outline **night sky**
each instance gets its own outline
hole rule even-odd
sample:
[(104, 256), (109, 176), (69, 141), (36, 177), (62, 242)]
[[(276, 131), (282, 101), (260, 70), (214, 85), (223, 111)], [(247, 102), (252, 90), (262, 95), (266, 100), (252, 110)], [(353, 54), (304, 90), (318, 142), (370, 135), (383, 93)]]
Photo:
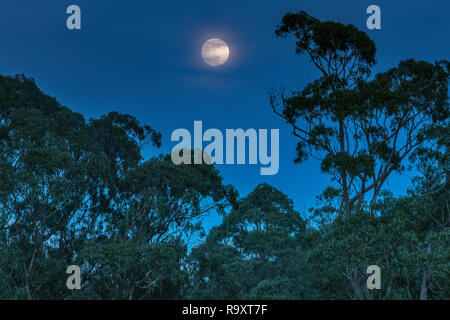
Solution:
[[(170, 133), (177, 128), (186, 128), (193, 132), (193, 120), (202, 120), (204, 129), (217, 128), (224, 132), (228, 128), (280, 129), (280, 170), (276, 176), (259, 176), (260, 165), (218, 165), (226, 184), (233, 184), (244, 196), (262, 181), (273, 185), (293, 199), (298, 210), (303, 211), (314, 204), (314, 199), (329, 183), (328, 177), (320, 173), (319, 163), (313, 159), (301, 164), (294, 164), (296, 139), (292, 137), (286, 124), (274, 115), (269, 107), (266, 90), (283, 86), (289, 89), (299, 89), (319, 75), (306, 57), (294, 55), (294, 39), (278, 39), (273, 32), (284, 14), (290, 11), (304, 10), (316, 18), (352, 24), (366, 32), (376, 42), (378, 63), (374, 70), (379, 72), (395, 66), (400, 60), (412, 58), (430, 61), (450, 58), (450, 4), (448, 0), (417, 1), (313, 0), (192, 1), (180, 0), (164, 1), (134, 0), (124, 1), (82, 0), (65, 1), (59, 0), (0, 0), (0, 74), (7, 75), (22, 73), (33, 78), (44, 92), (55, 97), (64, 105), (90, 118), (99, 116), (113, 110), (131, 114), (144, 123), (163, 133), (163, 146), (160, 150), (149, 148), (145, 151), (146, 157), (169, 152), (176, 143), (170, 141)], [(230, 46), (230, 57), (225, 65), (218, 67), (206, 66), (200, 55), (201, 45), (210, 38), (221, 38)], [(72, 4), (80, 5), (82, 12), (82, 31), (69, 31), (66, 27), (66, 8)], [(366, 25), (366, 9), (371, 3), (381, 7), (381, 30), (367, 30)], [(402, 176), (394, 176), (386, 186), (398, 194), (403, 194), (414, 173), (407, 173)]]

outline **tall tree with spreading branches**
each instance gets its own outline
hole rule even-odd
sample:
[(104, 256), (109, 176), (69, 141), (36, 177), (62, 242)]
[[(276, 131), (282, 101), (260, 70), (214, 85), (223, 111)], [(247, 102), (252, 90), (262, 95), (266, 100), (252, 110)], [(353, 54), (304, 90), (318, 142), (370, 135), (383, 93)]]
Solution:
[(339, 188), (328, 187), (322, 196), (329, 203), (337, 203), (327, 211), (333, 215), (348, 216), (367, 207), (372, 214), (374, 205), (384, 184), (392, 173), (404, 171), (407, 158), (416, 147), (426, 144), (425, 133), (431, 127), (444, 126), (449, 117), (448, 100), (449, 61), (439, 61), (432, 63), (411, 59), (399, 62), (399, 66), (371, 77), (371, 69), (376, 63), (375, 57), (376, 49), (374, 42), (363, 32), (353, 26), (334, 22), (323, 22), (302, 11), (298, 13), (287, 13), (276, 30), (277, 37), (293, 36), (296, 41), (296, 54), (305, 54), (320, 72), (320, 77), (307, 85), (302, 90), (288, 93), (284, 89), (271, 91), (269, 95), (271, 107), (276, 114), (285, 120), (292, 130), (292, 134), (298, 138), (296, 162), (301, 162), (312, 156), (321, 160), (321, 171), (330, 175)]

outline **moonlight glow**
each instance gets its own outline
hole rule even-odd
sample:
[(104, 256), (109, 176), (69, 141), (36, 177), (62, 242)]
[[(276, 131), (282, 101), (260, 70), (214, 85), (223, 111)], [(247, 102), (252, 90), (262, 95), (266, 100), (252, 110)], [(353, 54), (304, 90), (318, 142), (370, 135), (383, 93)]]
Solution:
[(203, 59), (207, 64), (215, 67), (224, 64), (228, 60), (229, 54), (229, 48), (227, 44), (222, 40), (217, 38), (212, 38), (214, 39), (210, 39), (204, 43), (201, 50), (201, 54)]

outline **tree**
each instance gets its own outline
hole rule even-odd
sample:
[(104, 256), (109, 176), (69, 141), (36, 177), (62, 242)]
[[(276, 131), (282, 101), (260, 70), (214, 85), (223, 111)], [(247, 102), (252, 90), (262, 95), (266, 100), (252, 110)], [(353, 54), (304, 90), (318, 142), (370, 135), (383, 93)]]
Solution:
[[(235, 193), (234, 188), (224, 185), (218, 171), (211, 165), (190, 166), (173, 164), (167, 154), (143, 162), (142, 151), (147, 142), (158, 148), (162, 136), (149, 126), (142, 125), (133, 116), (112, 112), (99, 118), (86, 121), (82, 115), (73, 112), (39, 90), (33, 80), (23, 76), (9, 77), (0, 76), (0, 249), (2, 253), (0, 260), (1, 298), (53, 299), (71, 298), (108, 299), (181, 298), (189, 286), (186, 269), (187, 239), (202, 231), (201, 219), (212, 212), (223, 212)], [(83, 271), (83, 292), (70, 292), (66, 287), (66, 267), (77, 263)]]
[(65, 268), (72, 263), (87, 239), (99, 232), (109, 208), (113, 207), (114, 193), (119, 179), (129, 167), (136, 166), (141, 157), (139, 143), (151, 136), (155, 146), (159, 144), (159, 135), (149, 127), (141, 127), (136, 119), (129, 116), (113, 113), (87, 124), (83, 116), (73, 112), (39, 90), (33, 80), (23, 76), (9, 77), (0, 76), (0, 83), (0, 183), (0, 228), (2, 256), (0, 272), (8, 281), (9, 291), (1, 292), (7, 296), (26, 299), (66, 297), (68, 291), (65, 287)]
[(296, 299), (314, 296), (312, 288), (308, 287), (308, 267), (304, 262), (304, 253), (302, 245), (306, 228), (306, 224), (298, 212), (294, 210), (292, 201), (285, 195), (267, 184), (261, 184), (245, 198), (239, 200), (237, 205), (224, 219), (221, 225), (211, 230), (205, 243), (193, 250), (191, 255), (193, 271), (195, 276), (193, 297), (204, 299), (245, 299), (249, 298), (258, 299)]
[(77, 261), (81, 265), (86, 276), (85, 286), (82, 293), (76, 296), (105, 299), (169, 299), (182, 298), (187, 294), (189, 280), (185, 258), (187, 252), (186, 240), (202, 232), (201, 219), (214, 212), (222, 212), (228, 204), (231, 188), (223, 185), (222, 179), (214, 167), (206, 164), (198, 165), (174, 165), (169, 155), (164, 155), (141, 163), (128, 173), (118, 186), (121, 191), (115, 202), (115, 213), (105, 221), (105, 229), (81, 251)]
[[(448, 299), (450, 287), (449, 278), (449, 264), (450, 258), (449, 243), (450, 217), (449, 204), (450, 190), (448, 182), (449, 154), (448, 149), (449, 141), (448, 126), (443, 128), (430, 127), (425, 137), (428, 142), (428, 147), (416, 148), (412, 158), (422, 175), (414, 179), (414, 183), (406, 196), (396, 198), (386, 191), (374, 207), (380, 214), (375, 216), (366, 215), (360, 212), (348, 218), (341, 217), (327, 225), (322, 225), (313, 241), (309, 263), (322, 274), (322, 278), (314, 282), (314, 286), (318, 287), (322, 296), (344, 299)], [(366, 276), (364, 270), (371, 264), (376, 264), (383, 270), (381, 290), (369, 291), (365, 285)]]
[(78, 223), (85, 212), (89, 197), (89, 182), (87, 176), (87, 168), (92, 165), (92, 154), (84, 118), (62, 106), (54, 99), (42, 93), (36, 86), (33, 80), (20, 76), (14, 77), (0, 77), (0, 169), (0, 199), (1, 229), (4, 236), (0, 245), (5, 251), (4, 260), (0, 269), (9, 276), (13, 290), (8, 293), (12, 297), (32, 299), (36, 297), (50, 297), (62, 293), (61, 278), (57, 276), (64, 269), (79, 244), (77, 232)]
[(320, 159), (322, 172), (329, 174), (340, 188), (327, 188), (324, 196), (329, 204), (335, 198), (339, 204), (329, 213), (347, 216), (364, 208), (366, 198), (371, 197), (367, 207), (371, 213), (384, 184), (393, 171), (404, 171), (406, 158), (417, 147), (426, 143), (423, 136), (429, 126), (442, 126), (449, 117), (448, 99), (449, 61), (439, 61), (434, 64), (411, 59), (400, 62), (398, 66), (371, 78), (371, 69), (375, 63), (376, 45), (366, 34), (352, 26), (334, 22), (322, 22), (302, 11), (286, 14), (275, 32), (278, 37), (293, 36), (296, 40), (296, 54), (307, 54), (320, 73), (320, 77), (307, 85), (303, 90), (286, 94), (285, 90), (270, 92), (270, 103), (274, 112), (285, 120), (292, 129), (292, 134), (299, 139), (296, 162), (304, 161), (309, 155)]

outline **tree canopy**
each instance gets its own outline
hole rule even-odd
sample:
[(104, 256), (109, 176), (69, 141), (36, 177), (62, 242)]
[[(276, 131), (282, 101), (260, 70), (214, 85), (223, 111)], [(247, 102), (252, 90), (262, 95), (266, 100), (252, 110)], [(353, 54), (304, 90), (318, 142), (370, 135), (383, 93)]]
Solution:
[(278, 37), (294, 36), (296, 43), (296, 53), (308, 55), (312, 63), (320, 72), (320, 77), (307, 85), (300, 91), (288, 93), (284, 90), (272, 91), (270, 95), (270, 103), (274, 112), (285, 120), (292, 129), (292, 134), (298, 138), (296, 162), (302, 162), (310, 156), (320, 159), (322, 172), (328, 174), (339, 188), (331, 185), (324, 194), (328, 199), (336, 198), (338, 203), (332, 212), (347, 216), (362, 209), (368, 196), (368, 208), (371, 213), (383, 186), (393, 171), (404, 171), (405, 161), (414, 149), (427, 143), (424, 134), (431, 126), (442, 129), (448, 125), (449, 112), (448, 103), (449, 61), (439, 61), (432, 63), (410, 59), (401, 61), (397, 67), (371, 77), (371, 69), (375, 63), (376, 45), (366, 34), (352, 26), (334, 22), (322, 22), (302, 11), (298, 13), (287, 13), (275, 32)]
[[(219, 171), (212, 165), (174, 164), (167, 153), (144, 159), (144, 147), (156, 149), (161, 145), (161, 133), (130, 115), (113, 111), (94, 120), (72, 111), (41, 91), (33, 80), (22, 75), (0, 77), (0, 299), (448, 299), (450, 295), (450, 223), (449, 152), (450, 136), (448, 98), (449, 62), (444, 60), (433, 63), (408, 59), (387, 71), (372, 76), (376, 50), (374, 42), (363, 32), (350, 25), (333, 22), (322, 22), (304, 12), (285, 14), (275, 33), (280, 37), (294, 36), (297, 53), (308, 55), (321, 76), (297, 92), (273, 91), (269, 99), (274, 112), (284, 119), (298, 140), (296, 161), (300, 162), (311, 156), (321, 159), (321, 171), (331, 176), (334, 185), (325, 188), (313, 212), (324, 219), (317, 219), (297, 210), (293, 201), (285, 193), (266, 183), (258, 184), (250, 194), (241, 196), (233, 186), (225, 184)], [(398, 196), (384, 188), (392, 172), (411, 169), (415, 177), (406, 195)], [(378, 265), (382, 271), (381, 290), (369, 290), (366, 285), (368, 265)], [(69, 290), (66, 286), (68, 265), (78, 265), (82, 273), (81, 290)], [(206, 231), (202, 222), (211, 214), (221, 214), (222, 222)]]

